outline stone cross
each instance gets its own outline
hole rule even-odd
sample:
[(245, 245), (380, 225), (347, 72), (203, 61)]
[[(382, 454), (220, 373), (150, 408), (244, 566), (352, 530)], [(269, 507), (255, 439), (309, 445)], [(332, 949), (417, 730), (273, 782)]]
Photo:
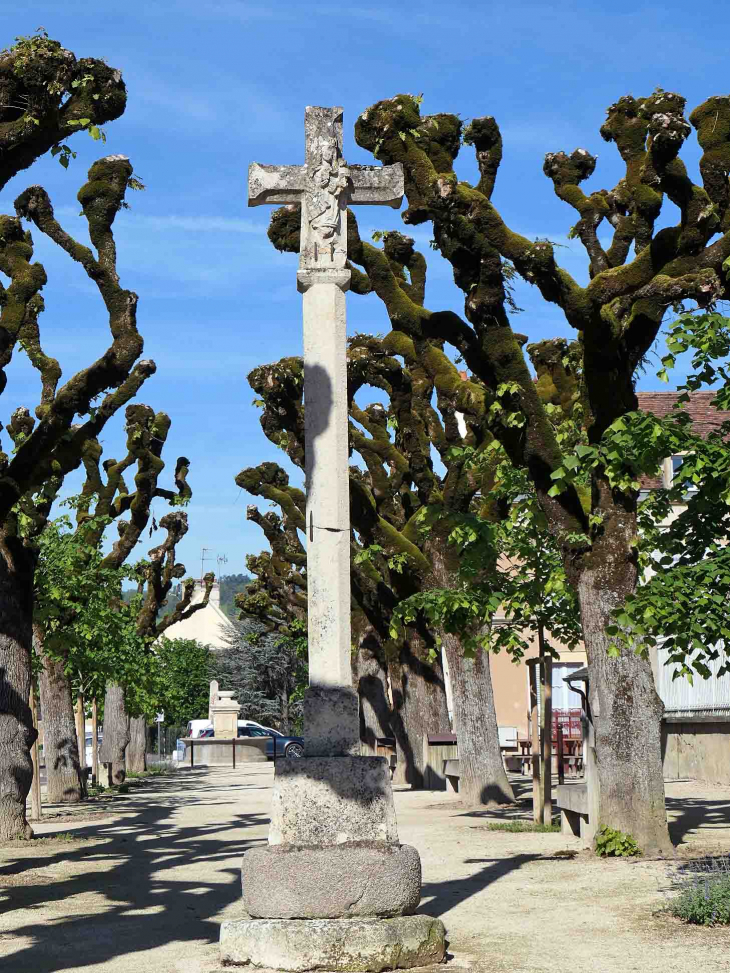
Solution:
[[(332, 710), (338, 689), (352, 691), (350, 615), (350, 541), (345, 293), (352, 275), (347, 267), (347, 206), (355, 204), (400, 206), (404, 189), (402, 166), (348, 166), (342, 158), (342, 108), (307, 107), (305, 114), (305, 164), (301, 166), (265, 166), (254, 162), (249, 169), (249, 205), (274, 204), (301, 204), (301, 234), (298, 288), (303, 295), (305, 434), (308, 614), (310, 694), (319, 692), (317, 707)], [(340, 727), (344, 739), (327, 745), (308, 716), (305, 700), (305, 729), (308, 755), (354, 749), (353, 728)], [(331, 711), (328, 718), (320, 712), (315, 722), (336, 738), (337, 712)]]

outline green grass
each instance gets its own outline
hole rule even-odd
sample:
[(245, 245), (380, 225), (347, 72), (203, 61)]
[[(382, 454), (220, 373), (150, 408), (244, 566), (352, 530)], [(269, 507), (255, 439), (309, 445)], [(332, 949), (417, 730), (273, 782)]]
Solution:
[(559, 824), (544, 824), (516, 819), (503, 822), (490, 822), (486, 824), (486, 829), (492, 831), (515, 833), (558, 833), (562, 830)]

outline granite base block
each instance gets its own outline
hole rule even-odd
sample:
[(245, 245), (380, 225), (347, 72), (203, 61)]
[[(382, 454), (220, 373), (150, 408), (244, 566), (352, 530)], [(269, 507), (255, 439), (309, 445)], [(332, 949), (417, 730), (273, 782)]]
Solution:
[(409, 969), (442, 963), (445, 953), (445, 928), (440, 920), (421, 915), (414, 915), (387, 919), (251, 919), (226, 921), (221, 925), (220, 956), (223, 965), (240, 965), (298, 973), (309, 971), (326, 971), (334, 973), (379, 973), (386, 970)]
[(421, 883), (421, 865), (417, 850), (411, 846), (378, 842), (362, 842), (328, 846), (306, 847), (279, 845), (251, 849), (243, 856), (242, 867), (243, 906), (248, 915), (258, 918), (325, 918), (390, 917), (412, 914), (420, 903)]

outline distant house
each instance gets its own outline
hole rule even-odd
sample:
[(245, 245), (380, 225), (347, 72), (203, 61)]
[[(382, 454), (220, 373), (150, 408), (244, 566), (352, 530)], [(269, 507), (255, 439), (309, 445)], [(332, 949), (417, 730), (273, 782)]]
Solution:
[[(233, 629), (231, 621), (222, 610), (220, 606), (220, 591), (219, 582), (214, 582), (208, 604), (189, 618), (174, 624), (165, 631), (164, 637), (170, 639), (190, 639), (208, 645), (215, 651), (225, 649), (228, 645), (228, 638)], [(199, 604), (202, 600), (205, 588), (204, 581), (196, 580), (191, 604)]]

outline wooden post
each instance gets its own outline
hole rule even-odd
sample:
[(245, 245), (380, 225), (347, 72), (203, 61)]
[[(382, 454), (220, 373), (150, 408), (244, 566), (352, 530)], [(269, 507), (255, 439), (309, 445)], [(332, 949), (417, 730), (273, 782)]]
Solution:
[(557, 726), (557, 764), (558, 782), (560, 785), (564, 784), (565, 778), (563, 757), (564, 753), (563, 730), (561, 726)]
[(533, 818), (536, 823), (543, 823), (543, 810), (542, 801), (543, 795), (540, 783), (540, 757), (539, 734), (539, 719), (537, 681), (538, 676), (537, 669), (537, 660), (528, 660), (530, 687), (531, 726), (532, 773), (533, 787)]
[(548, 825), (552, 824), (552, 657), (543, 655), (540, 670), (542, 685), (542, 698), (543, 702), (542, 713), (543, 718), (542, 737), (542, 779), (543, 801), (543, 823)]
[[(31, 751), (33, 770), (33, 776), (31, 792), (32, 810), (32, 820), (37, 821), (41, 820), (42, 816), (41, 797), (39, 752), (37, 736)], [(30, 702), (33, 726), (37, 729), (37, 709), (34, 683), (32, 680), (30, 691)]]
[(92, 698), (92, 783), (96, 784), (98, 780), (98, 709), (96, 697)]
[(85, 710), (83, 693), (79, 692), (77, 696), (76, 711), (76, 727), (79, 756), (79, 765), (82, 770), (86, 768), (85, 729)]

